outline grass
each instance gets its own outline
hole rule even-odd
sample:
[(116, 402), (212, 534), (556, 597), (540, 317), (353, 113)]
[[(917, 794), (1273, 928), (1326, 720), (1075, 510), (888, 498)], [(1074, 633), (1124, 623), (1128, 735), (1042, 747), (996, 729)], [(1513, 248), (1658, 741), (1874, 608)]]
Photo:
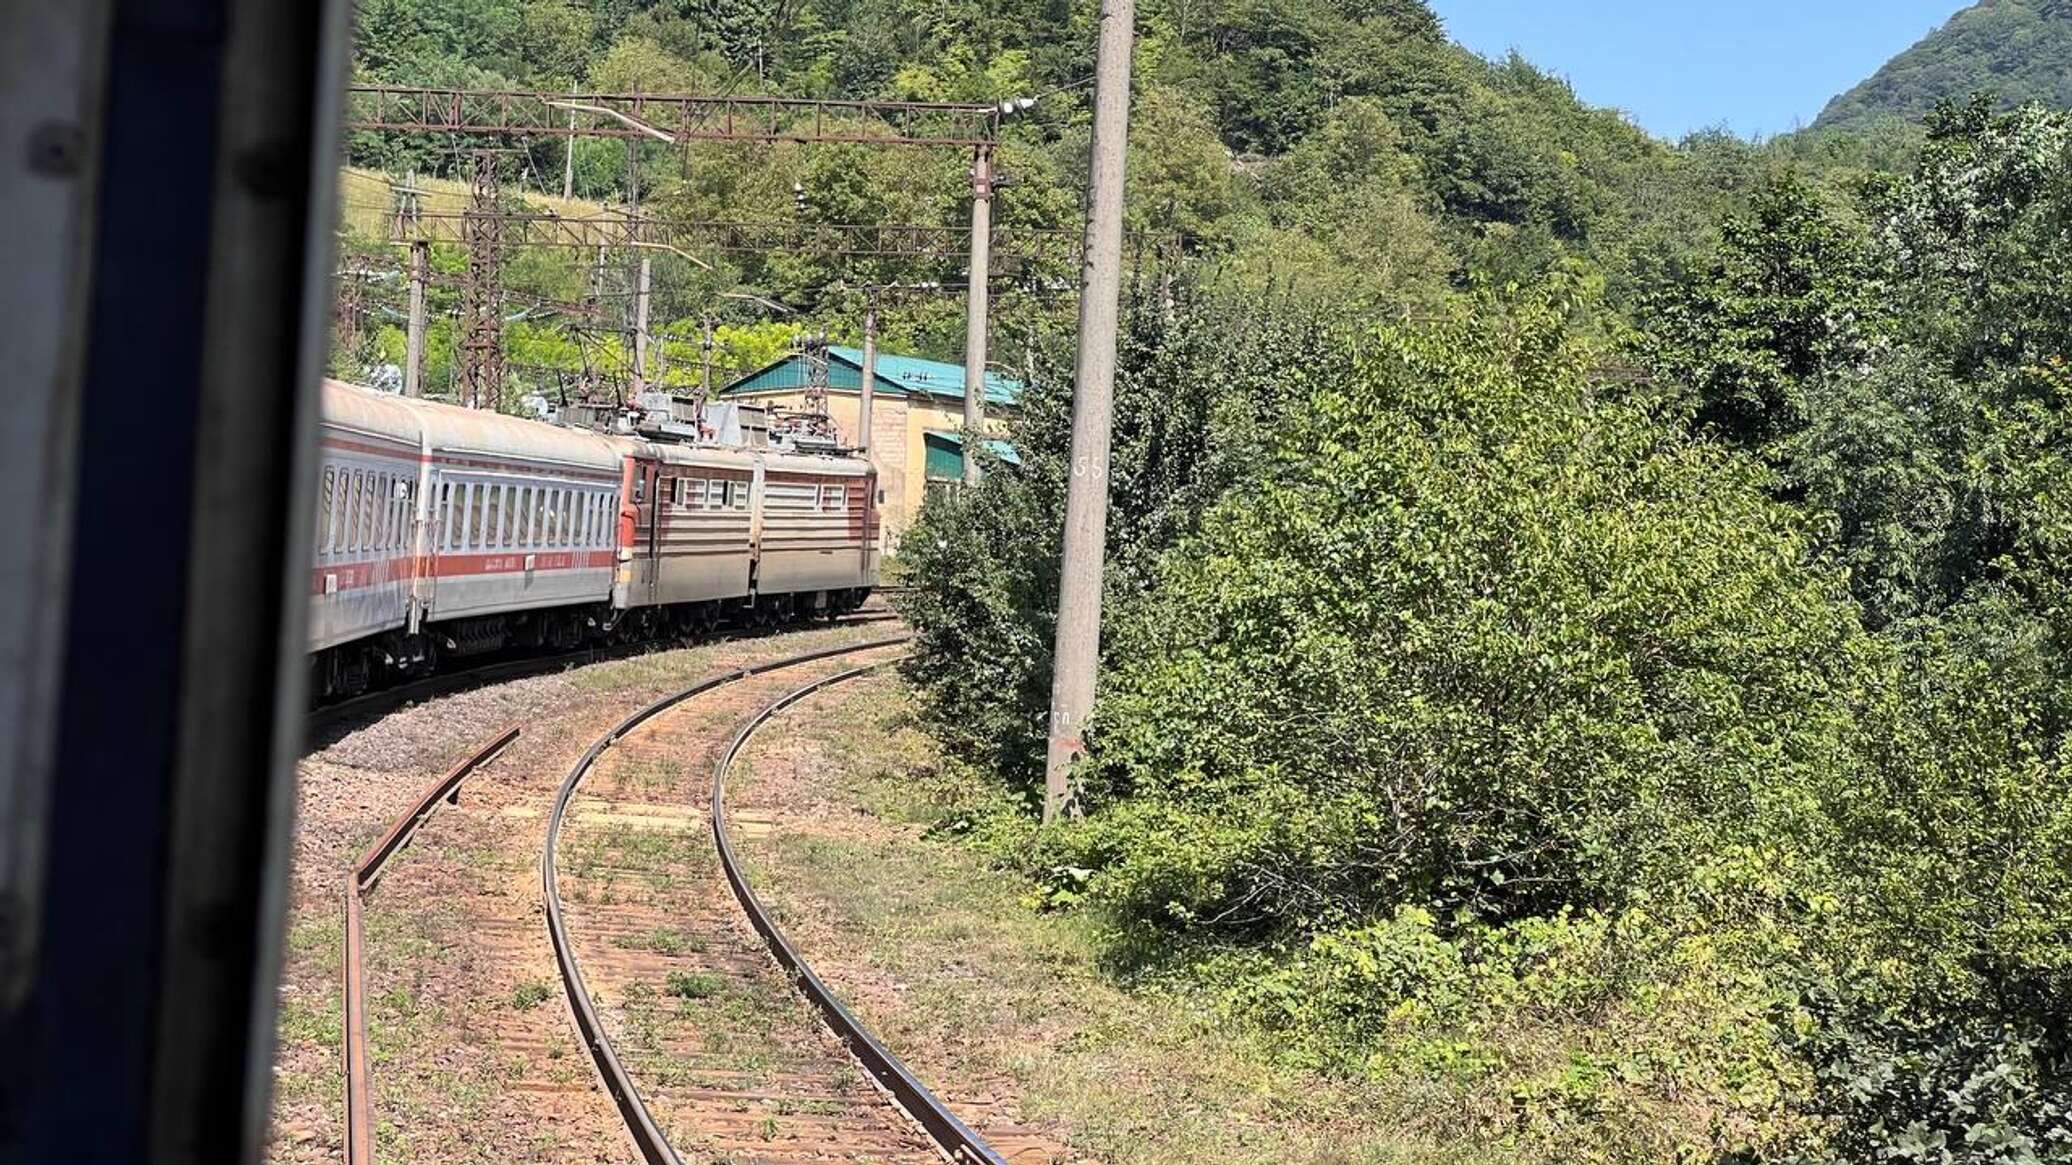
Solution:
[[(391, 194), (388, 176), (377, 170), (346, 166), (340, 176), (341, 224), (357, 235), (380, 238), (387, 236)], [(419, 175), (416, 180), (422, 210), (434, 214), (451, 214), (465, 210), (470, 202), (470, 185), (465, 182)], [(604, 204), (580, 199), (568, 199), (528, 192), (524, 200), (533, 209), (574, 218), (594, 217), (611, 212)]]
[(522, 982), (515, 988), (512, 999), (514, 1010), (531, 1010), (552, 997), (553, 987), (544, 980), (534, 979)]
[(669, 994), (686, 1001), (708, 999), (718, 994), (723, 985), (719, 977), (709, 973), (682, 971), (670, 971), (666, 980), (666, 989)]
[[(1119, 982), (1107, 973), (1100, 919), (1082, 913), (1038, 911), (1023, 880), (1001, 873), (961, 842), (929, 833), (955, 801), (928, 740), (909, 726), (898, 682), (883, 677), (859, 682), (803, 705), (754, 744), (767, 772), (796, 769), (818, 778), (784, 808), (837, 824), (823, 829), (780, 827), (768, 837), (743, 842), (764, 899), (782, 904), (793, 939), (835, 979), (835, 989), (917, 1073), (951, 1097), (994, 1090), (1004, 1076), (1025, 1120), (1110, 1165), (1396, 1165), (1501, 1164), (1521, 1159), (1510, 1147), (1471, 1135), (1450, 1090), (1354, 1082), (1289, 1067), (1259, 1037), (1221, 1019), (1209, 1002), (1181, 990)], [(810, 761), (796, 764), (777, 751), (791, 748)]]

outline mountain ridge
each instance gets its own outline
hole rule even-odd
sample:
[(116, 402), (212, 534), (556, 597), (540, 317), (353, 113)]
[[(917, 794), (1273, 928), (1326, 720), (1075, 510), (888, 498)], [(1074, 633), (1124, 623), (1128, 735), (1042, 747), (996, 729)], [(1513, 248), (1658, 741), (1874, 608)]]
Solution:
[(2061, 108), (2072, 108), (2072, 0), (1982, 0), (1961, 10), (1913, 46), (1891, 59), (1869, 78), (1832, 100), (1814, 122), (1815, 129), (1859, 129), (1887, 118), (1919, 119), (1945, 97), (1963, 99), (1980, 90), (1998, 93), (2008, 104), (2035, 101)]

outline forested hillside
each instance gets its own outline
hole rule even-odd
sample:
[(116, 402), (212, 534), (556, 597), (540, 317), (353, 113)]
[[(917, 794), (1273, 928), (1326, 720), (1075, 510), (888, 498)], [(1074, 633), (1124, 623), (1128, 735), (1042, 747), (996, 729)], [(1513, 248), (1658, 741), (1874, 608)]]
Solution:
[(2072, 4), (2062, 0), (1981, 0), (1886, 64), (1868, 80), (1834, 99), (1816, 120), (1816, 129), (1865, 129), (1884, 119), (1919, 119), (1943, 99), (1967, 99), (1973, 92), (1992, 91), (2010, 104), (2033, 101), (2057, 108), (2072, 108)]
[[(1453, 45), (1422, 0), (1250, 0), (1222, 6), (1152, 0), (1142, 5), (1128, 211), (1134, 229), (1179, 234), (1204, 280), (1395, 319), (1443, 314), (1474, 286), (1532, 282), (1558, 272), (1580, 285), (1604, 282), (1625, 303), (1647, 269), (1675, 264), (1705, 245), (1718, 215), (1786, 157), (1719, 135), (1673, 147), (1652, 139), (1615, 113), (1584, 106), (1565, 84), (1518, 58), (1490, 63)], [(929, 4), (914, 0), (652, 0), (370, 0), (360, 5), (355, 74), (363, 80), (451, 85), (970, 100), (1039, 95), (1035, 109), (1011, 126), (998, 163), (1007, 183), (995, 213), (1000, 227), (1077, 227), (1092, 47), (1088, 9), (1054, 0)], [(709, 220), (956, 224), (967, 214), (966, 160), (954, 152), (699, 145), (680, 156), (654, 143), (641, 148), (644, 200), (659, 212)], [(659, 261), (656, 311), (685, 335), (705, 313), (737, 328), (760, 323), (756, 307), (718, 294), (742, 289), (805, 309), (788, 327), (824, 323), (853, 338), (859, 306), (839, 285), (944, 278), (917, 265), (794, 254), (714, 258), (718, 271)], [(450, 142), (360, 133), (348, 145), (357, 166), (455, 176), (465, 161)], [(955, 360), (963, 335), (955, 303), (908, 303), (888, 321), (890, 343)], [(576, 195), (610, 202), (625, 197), (626, 144), (592, 139), (575, 146)], [(508, 189), (559, 192), (563, 145), (543, 139), (505, 169)], [(582, 294), (585, 275), (530, 261), (514, 272), (520, 290), (565, 298)], [(521, 324), (528, 359), (571, 360), (570, 347)], [(1002, 305), (1001, 333), (1019, 337), (1045, 309), (1013, 300)], [(401, 339), (392, 326), (369, 335), (360, 361), (393, 361)], [(1853, 145), (1808, 147), (1819, 168), (1858, 166)], [(430, 380), (443, 380), (451, 342), (434, 335)], [(457, 252), (434, 260), (457, 271)]]

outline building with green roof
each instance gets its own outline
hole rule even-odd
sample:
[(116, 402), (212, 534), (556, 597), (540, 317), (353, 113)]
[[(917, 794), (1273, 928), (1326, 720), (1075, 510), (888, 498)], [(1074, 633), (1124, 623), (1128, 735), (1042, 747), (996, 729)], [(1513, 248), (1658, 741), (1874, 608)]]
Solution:
[[(890, 547), (913, 519), (929, 489), (954, 488), (961, 478), (965, 366), (881, 351), (876, 360), (871, 443), (882, 495), (881, 511)], [(778, 410), (805, 408), (815, 372), (805, 353), (793, 353), (723, 387), (722, 398), (752, 400)], [(862, 376), (861, 350), (830, 345), (825, 376), (829, 414), (845, 443), (858, 444), (857, 419)], [(1019, 404), (1025, 386), (1018, 380), (989, 369), (985, 379), (985, 408), (989, 451), (1010, 465), (1018, 462), (1017, 452), (998, 435)]]

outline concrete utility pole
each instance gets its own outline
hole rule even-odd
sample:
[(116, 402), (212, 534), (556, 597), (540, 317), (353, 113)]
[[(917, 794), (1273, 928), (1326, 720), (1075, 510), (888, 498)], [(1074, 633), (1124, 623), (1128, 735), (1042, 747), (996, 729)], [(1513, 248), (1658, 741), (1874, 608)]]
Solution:
[(972, 205), (965, 366), (965, 388), (962, 474), (965, 486), (975, 486), (979, 479), (976, 449), (983, 438), (985, 373), (987, 353), (989, 299), (990, 209), (993, 193), (990, 147), (978, 147), (972, 169)]
[[(574, 149), (577, 142), (576, 132), (576, 110), (571, 108), (568, 115), (569, 137), (565, 144), (563, 199), (570, 201), (573, 197), (574, 161)], [(571, 98), (577, 95), (578, 89), (572, 82), (571, 89)]]
[(715, 346), (713, 320), (709, 314), (703, 317), (701, 346), (702, 356), (701, 385), (700, 404), (710, 403), (713, 395), (713, 354)]
[(631, 390), (636, 397), (646, 390), (649, 340), (648, 331), (651, 284), (651, 260), (645, 256), (639, 260), (634, 305), (633, 360)]
[(1122, 264), (1122, 218), (1135, 0), (1103, 0), (1097, 51), (1091, 175), (1091, 202), (1085, 237), (1073, 421), (1072, 465), (1063, 542), (1062, 573), (1046, 763), (1045, 823), (1076, 811), (1068, 770), (1085, 749), (1080, 734), (1093, 703), (1100, 652), (1100, 623), (1114, 379)]
[(876, 293), (873, 289), (867, 296), (863, 333), (858, 412), (858, 447), (869, 461), (872, 448), (872, 418), (876, 357), (877, 306)]
[(404, 377), (404, 395), (413, 398), (422, 396), (422, 379), (426, 333), (426, 302), (429, 261), (429, 241), (415, 241), (411, 245), (409, 296)]

